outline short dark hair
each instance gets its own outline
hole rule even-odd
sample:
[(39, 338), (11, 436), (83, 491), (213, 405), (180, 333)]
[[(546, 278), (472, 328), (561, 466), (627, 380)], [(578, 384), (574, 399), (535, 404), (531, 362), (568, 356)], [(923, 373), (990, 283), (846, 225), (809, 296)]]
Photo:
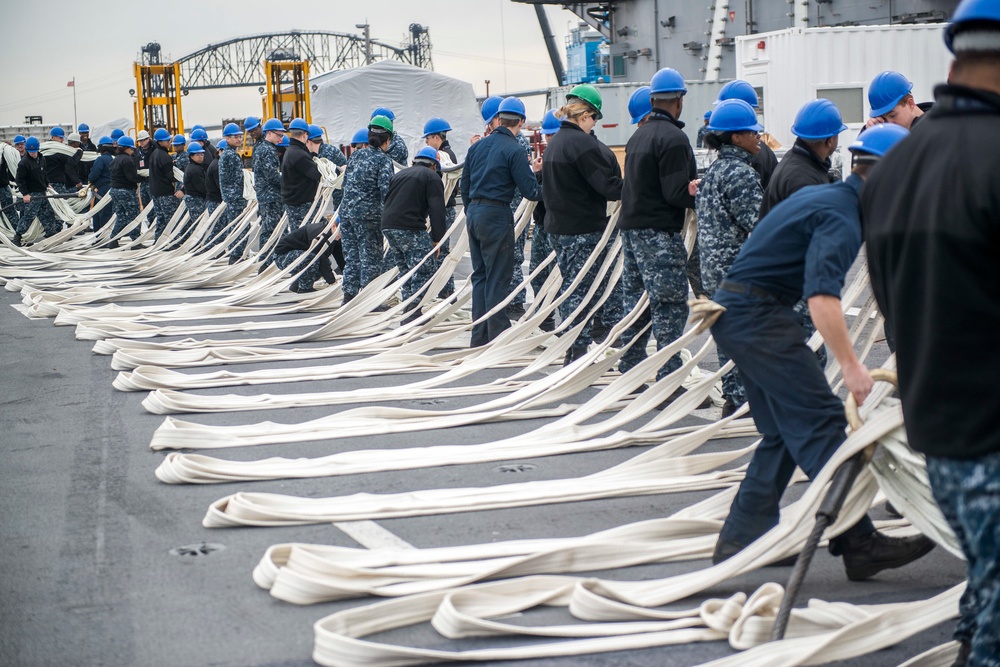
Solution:
[(499, 117), (500, 125), (504, 127), (511, 128), (515, 127), (524, 121), (524, 119), (520, 117), (515, 118), (511, 119), (502, 117)]

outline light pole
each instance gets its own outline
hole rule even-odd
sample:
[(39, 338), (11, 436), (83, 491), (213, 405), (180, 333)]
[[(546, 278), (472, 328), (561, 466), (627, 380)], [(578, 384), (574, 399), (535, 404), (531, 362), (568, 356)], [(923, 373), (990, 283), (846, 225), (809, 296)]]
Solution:
[(356, 28), (363, 29), (364, 33), (365, 47), (365, 65), (371, 64), (372, 58), (370, 32), (370, 25), (366, 23), (364, 24), (356, 24)]

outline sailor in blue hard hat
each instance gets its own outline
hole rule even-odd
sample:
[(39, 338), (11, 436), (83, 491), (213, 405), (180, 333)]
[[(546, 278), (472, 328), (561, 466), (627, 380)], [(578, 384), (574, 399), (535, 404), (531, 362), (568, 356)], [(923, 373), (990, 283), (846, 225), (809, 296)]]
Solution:
[(77, 132), (80, 137), (81, 149), (85, 151), (97, 152), (97, 147), (90, 138), (90, 127), (85, 123), (80, 123), (77, 128)]
[[(872, 167), (908, 133), (901, 128), (884, 126), (866, 131), (850, 149), (856, 158), (851, 174), (845, 181), (799, 190), (758, 222), (712, 300), (699, 304), (719, 318), (710, 327), (719, 348), (734, 360), (744, 383), (752, 417), (763, 438), (754, 453), (719, 536), (712, 558), (715, 564), (732, 557), (773, 528), (779, 522), (780, 500), (797, 467), (814, 479), (845, 441), (847, 424), (842, 400), (836, 396), (803, 336), (792, 306), (805, 297), (820, 331), (843, 369), (844, 383), (860, 405), (874, 385), (870, 373), (856, 355), (846, 326), (840, 296), (848, 273), (863, 243), (859, 201), (862, 186)], [(925, 536), (891, 537), (877, 531), (866, 515), (829, 543), (832, 555), (842, 556), (847, 576), (852, 581), (868, 579), (880, 571), (901, 567), (927, 554), (935, 544)], [(774, 561), (790, 554), (774, 553)]]
[(160, 127), (153, 132), (152, 139), (154, 143), (147, 157), (147, 161), (149, 172), (149, 192), (152, 199), (156, 217), (155, 226), (155, 239), (159, 239), (176, 211), (184, 195), (183, 191), (174, 175), (174, 163), (169, 151), (173, 136), (167, 129)]
[[(217, 220), (210, 237), (206, 242), (209, 247), (215, 246), (223, 240), (229, 224), (242, 214), (248, 203), (244, 195), (243, 162), (237, 150), (242, 144), (244, 132), (237, 123), (228, 123), (223, 129), (224, 148), (219, 156), (219, 181), (222, 198), (226, 205), (225, 211)], [(242, 255), (229, 254), (230, 265), (240, 259)]]
[(709, 120), (713, 110), (709, 110), (704, 113), (703, 124), (698, 130), (696, 140), (696, 148), (705, 148), (704, 141), (705, 135), (710, 131), (708, 130)]
[(474, 144), (482, 138), (489, 135), (495, 129), (499, 126), (498, 110), (501, 103), (505, 97), (495, 95), (487, 98), (483, 101), (480, 111), (485, 127), (482, 135), (478, 134), (473, 135), (470, 140), (470, 144)]
[(26, 138), (22, 135), (18, 134), (13, 138), (12, 143), (13, 147), (18, 151), (19, 155), (23, 157), (25, 153), (25, 144)]
[(295, 231), (302, 225), (313, 222), (305, 218), (312, 206), (322, 177), (307, 144), (310, 130), (309, 123), (302, 118), (295, 118), (289, 123), (287, 137), (289, 144), (285, 151), (280, 179), (280, 189), (285, 212), (288, 217), (288, 231)]
[(378, 107), (371, 112), (371, 119), (381, 116), (387, 118), (392, 122), (394, 129), (387, 152), (388, 156), (395, 162), (400, 165), (406, 165), (408, 162), (408, 149), (398, 129), (397, 117), (392, 110), (385, 107)]
[[(447, 164), (453, 165), (458, 163), (458, 159), (446, 136), (453, 129), (444, 118), (432, 118), (425, 123), (423, 130), (423, 136), (427, 146), (444, 155)], [(449, 230), (457, 217), (457, 200), (458, 188), (455, 187), (446, 203), (445, 214), (445, 225)], [(448, 281), (439, 293), (440, 298), (445, 298), (454, 293), (454, 277), (449, 277)], [(439, 264), (450, 254), (450, 241), (445, 239), (439, 249), (438, 258)]]
[[(261, 225), (261, 248), (268, 241), (276, 228), (284, 211), (281, 195), (280, 162), (276, 147), (286, 135), (285, 127), (278, 118), (269, 118), (258, 128), (262, 134), (261, 138), (254, 142), (251, 160), (251, 166), (254, 176), (254, 183)], [(269, 256), (263, 259), (265, 267), (273, 259)]]
[(15, 227), (15, 235), (12, 240), (13, 244), (21, 247), (23, 235), (37, 217), (44, 228), (46, 237), (52, 236), (60, 231), (61, 225), (46, 195), (48, 180), (43, 165), (43, 158), (40, 154), (40, 143), (37, 137), (29, 136), (25, 142), (25, 154), (18, 164), (15, 179), (18, 190), (22, 193), (23, 211)]
[(869, 85), (868, 96), (870, 107), (870, 119), (866, 124), (866, 128), (881, 123), (891, 123), (910, 129), (920, 120), (924, 113), (932, 107), (933, 103), (916, 103), (912, 94), (913, 84), (901, 73), (893, 71), (883, 71), (874, 78)]

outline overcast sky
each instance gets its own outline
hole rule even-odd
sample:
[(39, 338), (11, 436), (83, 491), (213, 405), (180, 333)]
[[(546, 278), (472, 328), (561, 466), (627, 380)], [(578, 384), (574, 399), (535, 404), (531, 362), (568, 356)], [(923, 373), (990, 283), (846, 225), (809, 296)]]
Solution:
[[(491, 93), (555, 86), (556, 82), (532, 6), (504, 0), (382, 0), (370, 3), (335, 0), (293, 0), (289, 2), (249, 0), (237, 2), (174, 0), (168, 3), (138, 3), (122, 0), (104, 0), (84, 13), (80, 1), (48, 0), (40, 2), (5, 2), (2, 11), (4, 29), (0, 49), (0, 125), (22, 124), (26, 115), (42, 115), (46, 124), (73, 122), (73, 90), (65, 84), (76, 77), (77, 119), (95, 126), (121, 117), (132, 118), (132, 103), (127, 91), (135, 86), (131, 68), (143, 44), (160, 42), (165, 61), (176, 59), (211, 44), (240, 36), (297, 29), (358, 33), (355, 24), (369, 22), (373, 39), (394, 44), (408, 39), (408, 25), (415, 22), (429, 27), (435, 71), (471, 82), (479, 95), (485, 92), (484, 80), (491, 80)], [(193, 92), (182, 101), (185, 124), (218, 124), (222, 117), (239, 117), (260, 111), (260, 98), (255, 88)], [(569, 27), (579, 22), (571, 12), (557, 8), (546, 9), (564, 61), (563, 43)]]

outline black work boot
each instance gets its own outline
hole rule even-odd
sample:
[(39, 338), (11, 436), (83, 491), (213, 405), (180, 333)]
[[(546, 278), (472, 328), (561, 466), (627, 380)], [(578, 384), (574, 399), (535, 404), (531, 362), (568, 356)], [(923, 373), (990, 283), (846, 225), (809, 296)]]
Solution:
[(897, 538), (876, 531), (863, 537), (846, 536), (839, 546), (842, 551), (846, 572), (849, 580), (858, 581), (868, 579), (883, 570), (897, 568), (921, 558), (934, 548), (935, 543), (923, 535)]
[(958, 655), (950, 667), (966, 667), (972, 650), (971, 642), (967, 641), (961, 641)]
[(584, 355), (587, 351), (587, 346), (576, 346), (574, 345), (567, 350), (563, 364), (564, 367), (569, 365)]
[(722, 408), (722, 412), (721, 416), (723, 419), (730, 416), (735, 413), (739, 406), (737, 406), (731, 397), (727, 397), (724, 404)]
[(545, 332), (552, 332), (555, 328), (555, 323), (554, 316), (550, 313), (539, 325), (539, 329)]
[(603, 341), (607, 336), (610, 330), (603, 322), (596, 318), (592, 321), (591, 330), (591, 336), (593, 341)]
[(16, 233), (12, 240), (13, 244), (18, 247), (22, 247), (23, 245), (22, 237), (21, 233)]

